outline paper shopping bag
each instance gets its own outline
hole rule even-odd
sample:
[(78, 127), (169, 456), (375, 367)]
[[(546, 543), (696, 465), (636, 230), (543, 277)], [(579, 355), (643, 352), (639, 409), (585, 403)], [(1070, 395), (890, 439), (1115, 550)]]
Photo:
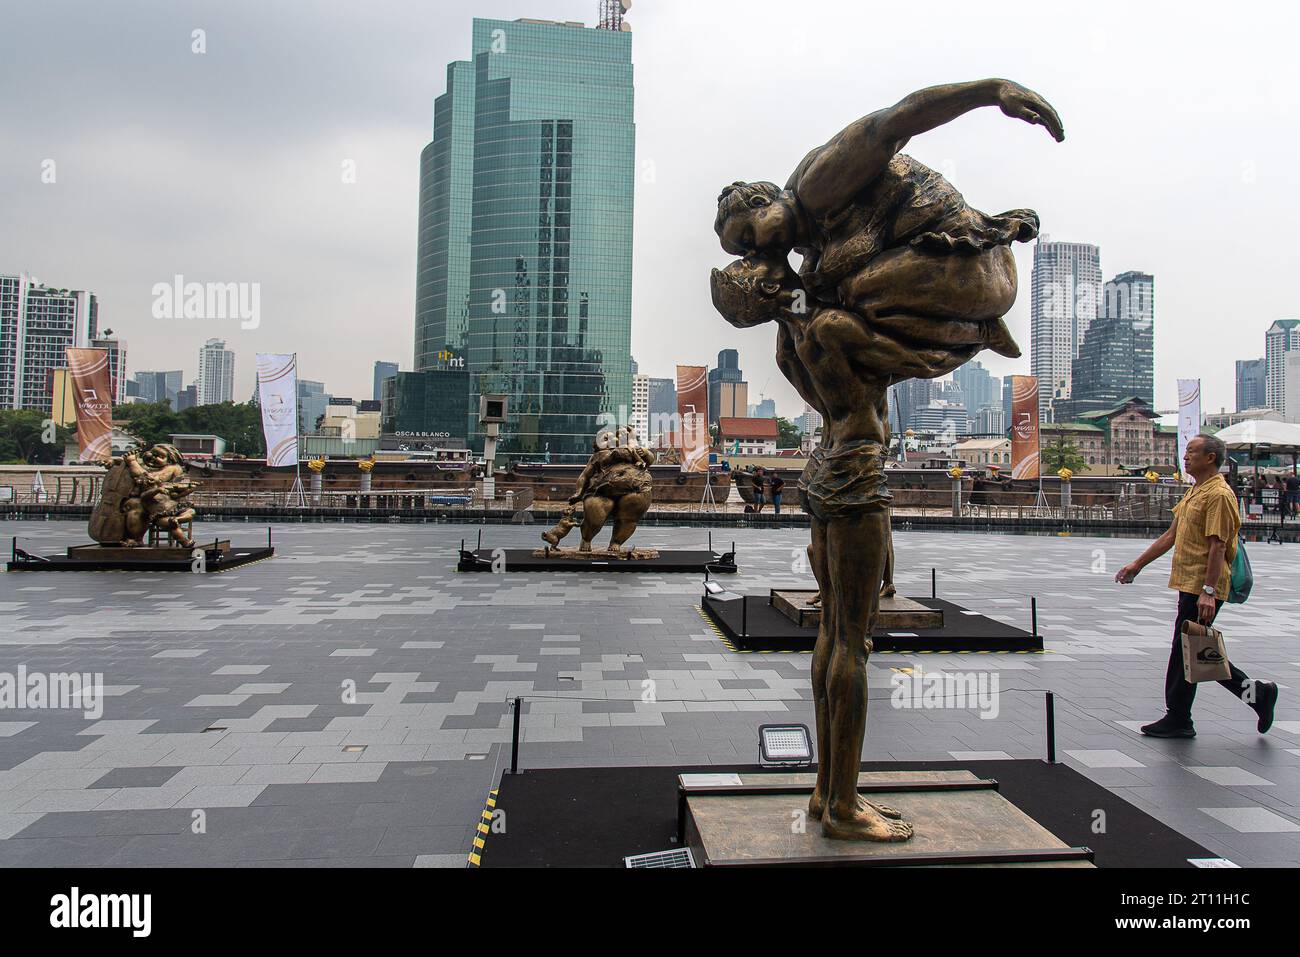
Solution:
[(1225, 680), (1232, 676), (1221, 631), (1193, 621), (1184, 621), (1181, 628), (1181, 636), (1185, 679), (1190, 683)]

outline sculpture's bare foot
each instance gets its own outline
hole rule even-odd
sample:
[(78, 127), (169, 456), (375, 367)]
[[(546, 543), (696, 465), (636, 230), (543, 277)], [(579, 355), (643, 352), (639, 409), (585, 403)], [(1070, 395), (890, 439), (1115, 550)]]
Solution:
[(913, 836), (913, 827), (910, 822), (886, 817), (877, 811), (874, 805), (859, 799), (856, 808), (847, 815), (836, 813), (832, 806), (828, 805), (822, 819), (822, 835), (829, 839), (886, 842), (900, 842), (908, 840)]
[(591, 552), (592, 548), (591, 542), (587, 541), (583, 541), (580, 545), (579, 552)]
[(858, 796), (859, 806), (871, 809), (875, 811), (884, 817), (890, 819), (899, 820), (903, 817), (901, 812), (887, 805), (881, 804), (867, 800), (860, 795)]
[(806, 600), (806, 605), (811, 606), (819, 606), (822, 601), (822, 593), (819, 591), (811, 597)]
[(895, 586), (890, 584), (882, 588), (880, 593), (880, 597), (887, 598), (896, 596), (897, 592)]
[[(886, 818), (897, 820), (902, 818), (902, 812), (889, 806), (870, 801), (859, 795), (858, 800), (859, 809), (868, 809), (873, 810)], [(825, 805), (825, 796), (819, 792), (814, 791), (810, 799), (808, 810), (809, 816), (815, 820), (820, 820), (823, 816)]]

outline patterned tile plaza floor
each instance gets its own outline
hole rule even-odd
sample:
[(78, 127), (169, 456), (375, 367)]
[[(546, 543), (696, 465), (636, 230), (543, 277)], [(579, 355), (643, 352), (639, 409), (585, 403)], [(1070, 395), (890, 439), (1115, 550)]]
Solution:
[[(0, 709), (0, 865), (463, 866), (487, 792), (508, 759), (510, 695), (528, 695), (522, 762), (531, 767), (755, 762), (758, 724), (784, 720), (812, 723), (807, 654), (732, 654), (700, 619), (698, 575), (458, 575), (453, 567), (464, 526), (307, 524), (276, 527), (277, 558), (220, 575), (15, 573), (0, 577), (0, 675), (102, 672), (105, 688), (100, 717), (74, 709)], [(896, 535), (901, 591), (928, 595), (931, 567), (938, 568), (941, 597), (1027, 627), (1030, 595), (1036, 596), (1048, 652), (1041, 655), (873, 655), (867, 759), (1038, 758), (1044, 754), (1043, 688), (1058, 692), (1058, 746), (1064, 761), (1218, 854), (1244, 865), (1296, 865), (1300, 857), (1300, 629), (1293, 610), (1300, 549), (1253, 545), (1257, 589), (1248, 606), (1227, 608), (1220, 619), (1232, 655), (1252, 676), (1274, 678), (1283, 689), (1277, 724), (1269, 736), (1256, 735), (1254, 713), (1215, 685), (1200, 690), (1195, 741), (1142, 739), (1135, 728), (1162, 714), (1162, 684), (1174, 610), (1163, 561), (1128, 589), (1112, 584), (1113, 572), (1142, 549), (1138, 541), (900, 532)], [(807, 531), (726, 530), (739, 549), (738, 591), (811, 584), (801, 558)], [(891, 681), (908, 670), (978, 672), (997, 679), (996, 709), (893, 707)], [(4, 525), (30, 552), (54, 552), (85, 539), (78, 523), (19, 522)], [(691, 528), (649, 528), (638, 533), (635, 544), (700, 548), (707, 533)], [(487, 528), (484, 545), (519, 547), (536, 541), (538, 526)], [(253, 544), (265, 537), (264, 527), (204, 525), (203, 532)]]

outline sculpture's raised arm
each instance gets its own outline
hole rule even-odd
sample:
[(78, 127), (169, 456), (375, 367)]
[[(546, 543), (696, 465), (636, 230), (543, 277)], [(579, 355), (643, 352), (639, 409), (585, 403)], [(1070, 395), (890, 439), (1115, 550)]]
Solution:
[(997, 106), (1008, 116), (1045, 127), (1058, 142), (1064, 139), (1063, 127), (1055, 110), (1043, 97), (1005, 78), (933, 86), (911, 94), (893, 106), (865, 116), (843, 130), (822, 147), (807, 156), (786, 186), (796, 190), (804, 209), (817, 220), (849, 205), (857, 194), (875, 179), (912, 137), (946, 124), (962, 115), (982, 107)]

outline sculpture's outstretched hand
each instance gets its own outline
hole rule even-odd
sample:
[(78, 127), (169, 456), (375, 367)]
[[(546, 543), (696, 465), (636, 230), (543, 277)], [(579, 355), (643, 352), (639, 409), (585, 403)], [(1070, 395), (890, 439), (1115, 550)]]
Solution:
[(1057, 142), (1064, 141), (1064, 131), (1060, 118), (1052, 106), (1042, 97), (1030, 90), (1011, 81), (1003, 81), (998, 93), (998, 104), (1003, 113), (1010, 117), (1017, 118), (1031, 124), (1044, 126)]

